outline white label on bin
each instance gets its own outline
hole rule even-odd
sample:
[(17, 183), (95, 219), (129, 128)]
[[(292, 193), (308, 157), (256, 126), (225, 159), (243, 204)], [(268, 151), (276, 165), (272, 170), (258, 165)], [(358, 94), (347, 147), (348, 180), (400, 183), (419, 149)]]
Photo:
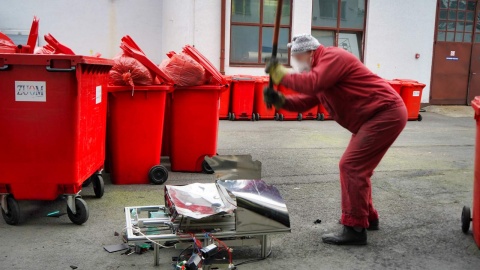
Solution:
[(420, 91), (413, 91), (413, 96), (416, 97), (420, 96)]
[(15, 101), (26, 102), (46, 102), (46, 81), (15, 81)]
[(102, 102), (102, 86), (96, 86), (96, 104), (98, 104)]

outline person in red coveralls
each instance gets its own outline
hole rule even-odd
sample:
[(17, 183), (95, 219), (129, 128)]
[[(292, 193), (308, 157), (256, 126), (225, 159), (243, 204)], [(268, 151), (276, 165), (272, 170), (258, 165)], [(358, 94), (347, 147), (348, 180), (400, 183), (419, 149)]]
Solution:
[(338, 233), (325, 234), (321, 237), (324, 243), (342, 245), (367, 245), (367, 230), (379, 230), (379, 216), (372, 203), (371, 184), (371, 178), (375, 169), (389, 148), (394, 142), (406, 125), (407, 119), (407, 111), (403, 101), (397, 93), (386, 81), (370, 71), (367, 67), (352, 54), (344, 49), (335, 47), (324, 47), (315, 38), (308, 34), (294, 36), (292, 43), (288, 44), (292, 55), (303, 72), (299, 73), (289, 73), (287, 69), (277, 61), (273, 60), (268, 63), (266, 69), (275, 84), (280, 84), (297, 92), (297, 95), (285, 96), (279, 92), (265, 89), (264, 94), (265, 103), (290, 111), (303, 112), (322, 104), (338, 124), (350, 131), (352, 136), (348, 146), (339, 163), (341, 190), (341, 199), (342, 213), (340, 222), (343, 226), (343, 230)]

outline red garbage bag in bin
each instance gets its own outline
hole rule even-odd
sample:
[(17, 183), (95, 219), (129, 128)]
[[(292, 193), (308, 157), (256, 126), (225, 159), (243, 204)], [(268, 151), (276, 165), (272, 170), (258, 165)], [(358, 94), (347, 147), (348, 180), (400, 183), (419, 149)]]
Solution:
[(173, 54), (170, 58), (163, 60), (160, 65), (160, 69), (170, 76), (177, 86), (191, 86), (200, 85), (204, 83), (205, 79), (205, 69), (197, 62), (191, 57), (187, 55), (182, 53), (183, 54)]
[(109, 73), (109, 84), (119, 86), (129, 86), (133, 87), (136, 85), (150, 85), (154, 82), (150, 71), (136, 59), (123, 55), (121, 55), (114, 58), (115, 63)]

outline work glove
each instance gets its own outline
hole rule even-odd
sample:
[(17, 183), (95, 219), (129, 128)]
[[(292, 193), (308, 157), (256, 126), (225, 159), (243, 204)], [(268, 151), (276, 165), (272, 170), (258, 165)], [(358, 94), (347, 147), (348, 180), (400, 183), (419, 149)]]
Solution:
[(265, 88), (264, 91), (264, 101), (267, 105), (267, 107), (271, 107), (272, 105), (277, 109), (279, 109), (283, 107), (285, 103), (285, 96), (281, 93), (270, 88)]
[(288, 74), (288, 71), (286, 67), (279, 63), (278, 59), (274, 58), (269, 60), (266, 64), (265, 72), (270, 75), (274, 84), (276, 85), (280, 84), (280, 83), (286, 74)]

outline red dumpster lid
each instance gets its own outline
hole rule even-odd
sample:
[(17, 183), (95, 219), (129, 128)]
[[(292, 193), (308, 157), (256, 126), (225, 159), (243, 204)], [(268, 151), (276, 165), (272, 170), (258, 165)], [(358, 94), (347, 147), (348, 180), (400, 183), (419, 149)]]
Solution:
[(35, 66), (39, 65), (44, 66), (55, 65), (56, 62), (64, 64), (67, 60), (71, 66), (75, 66), (78, 64), (89, 64), (94, 65), (113, 66), (114, 60), (95, 57), (76, 55), (63, 55), (65, 54), (48, 55), (36, 54), (38, 55), (30, 54), (18, 54), (0, 54), (0, 63), (3, 62), (5, 66), (12, 65), (26, 65)]
[(475, 114), (476, 118), (478, 116), (480, 116), (480, 96), (476, 96), (472, 102), (471, 101), (471, 106), (473, 107)]
[(234, 75), (236, 76), (232, 76), (232, 80), (237, 81), (252, 81), (256, 80), (256, 77), (255, 76), (247, 75)]
[(232, 80), (232, 76), (228, 75), (223, 75), (224, 80), (228, 83), (230, 83)]
[(144, 65), (148, 69), (155, 74), (158, 79), (169, 84), (174, 84), (173, 80), (148, 58), (138, 45), (134, 41), (130, 36), (127, 35), (122, 38), (122, 41), (120, 47), (127, 55), (134, 58)]
[(147, 86), (135, 86), (133, 90), (131, 86), (108, 86), (107, 91), (110, 92), (121, 92), (126, 91), (130, 92), (135, 91), (163, 91), (172, 92), (174, 89), (174, 87), (170, 85), (151, 85)]
[(204, 67), (206, 72), (211, 75), (214, 82), (218, 84), (228, 84), (222, 74), (218, 71), (210, 61), (195, 48), (189, 45), (187, 45), (183, 47), (183, 52), (187, 54)]

